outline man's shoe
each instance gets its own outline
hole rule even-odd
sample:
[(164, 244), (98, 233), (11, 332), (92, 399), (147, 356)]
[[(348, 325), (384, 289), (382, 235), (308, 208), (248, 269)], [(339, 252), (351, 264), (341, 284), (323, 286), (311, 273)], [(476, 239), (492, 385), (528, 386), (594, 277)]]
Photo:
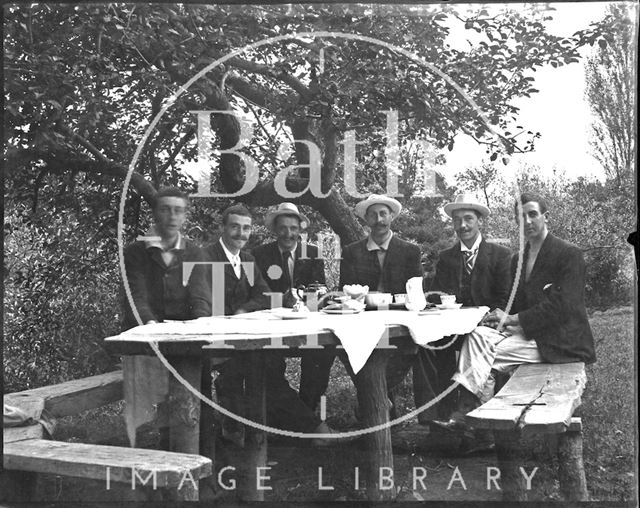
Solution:
[(463, 435), (471, 439), (473, 438), (473, 432), (470, 426), (465, 421), (463, 413), (454, 412), (448, 420), (432, 420), (430, 425), (434, 428)]

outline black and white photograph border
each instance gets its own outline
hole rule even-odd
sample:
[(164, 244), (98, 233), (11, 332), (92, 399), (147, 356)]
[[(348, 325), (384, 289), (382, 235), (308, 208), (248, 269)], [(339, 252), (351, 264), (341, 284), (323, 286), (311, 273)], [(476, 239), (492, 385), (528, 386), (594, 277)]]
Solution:
[[(3, 460), (0, 472), (0, 503), (84, 506), (193, 503), (226, 507), (259, 501), (281, 505), (387, 503), (545, 506), (564, 501), (600, 506), (638, 505), (637, 364), (637, 262), (630, 236), (636, 229), (638, 2), (486, 3), (129, 3), (8, 3), (3, 6), (4, 143), (3, 360)], [(533, 328), (524, 317), (519, 285), (548, 266), (531, 261), (536, 223), (574, 250), (584, 266), (577, 305), (585, 311), (596, 354), (578, 357), (550, 355), (536, 336), (543, 358), (497, 377), (495, 389), (459, 422), (443, 410), (464, 400), (466, 370), (425, 399), (416, 360), (392, 388), (394, 358), (453, 349), (462, 366), (473, 327), (491, 326), (507, 337)], [(501, 305), (468, 300), (460, 310), (440, 310), (444, 254), (475, 226), (486, 243), (513, 254), (511, 282)], [(329, 301), (340, 302), (365, 260), (353, 260), (354, 244), (365, 238), (378, 249), (379, 268), (401, 279), (400, 289), (383, 277), (368, 289), (394, 293), (400, 303), (367, 306), (365, 312), (339, 317), (316, 312)], [(249, 293), (288, 274), (289, 290), (248, 297), (246, 306), (232, 304), (226, 286), (235, 271)], [(572, 308), (552, 309), (568, 289), (551, 280), (540, 291), (541, 320), (571, 320)], [(287, 236), (300, 243), (293, 262), (261, 267), (261, 256)], [(408, 257), (384, 256), (396, 236), (413, 253), (422, 284), (417, 312)], [(492, 311), (465, 330), (464, 307), (486, 305)], [(158, 252), (159, 271), (132, 265), (139, 252)], [(301, 280), (297, 264), (320, 263), (322, 276)], [(158, 313), (152, 308), (171, 285), (175, 297)], [(297, 218), (295, 231), (277, 229), (278, 216)], [(466, 203), (478, 220), (455, 215), (456, 203)], [(310, 311), (311, 319), (293, 319), (285, 306)], [(369, 217), (369, 199), (391, 214)], [(312, 405), (304, 397), (310, 388), (321, 389)], [(421, 327), (442, 327), (429, 336)], [(240, 392), (228, 391), (237, 376)], [(237, 265), (228, 246), (238, 247)]]

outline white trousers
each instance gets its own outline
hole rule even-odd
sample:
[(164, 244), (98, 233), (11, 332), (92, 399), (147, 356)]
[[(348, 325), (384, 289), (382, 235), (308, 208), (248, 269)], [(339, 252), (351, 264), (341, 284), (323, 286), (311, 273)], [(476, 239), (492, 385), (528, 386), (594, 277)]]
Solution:
[(452, 379), (457, 382), (480, 399), (483, 403), (493, 396), (493, 378), (490, 376), (492, 369), (498, 372), (508, 373), (518, 366), (524, 363), (542, 363), (543, 361), (535, 341), (526, 338), (521, 327), (507, 327), (504, 334), (486, 326), (478, 326), (467, 336), (461, 348), (457, 370)]

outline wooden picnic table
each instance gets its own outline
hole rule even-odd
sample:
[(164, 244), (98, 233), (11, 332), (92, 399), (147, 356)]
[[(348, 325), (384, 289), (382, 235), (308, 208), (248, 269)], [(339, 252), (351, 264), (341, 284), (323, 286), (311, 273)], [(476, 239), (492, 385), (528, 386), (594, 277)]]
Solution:
[[(339, 350), (346, 346), (353, 353), (353, 344), (347, 346), (344, 333), (342, 343), (335, 334), (339, 332), (320, 328), (300, 334), (300, 322), (291, 320), (289, 325), (278, 324), (275, 336), (266, 322), (262, 324), (263, 332), (230, 334), (212, 327), (206, 334), (196, 320), (180, 323), (180, 328), (176, 323), (147, 325), (149, 333), (144, 332), (145, 327), (138, 327), (138, 334), (127, 333), (105, 339), (106, 348), (113, 353), (128, 355), (155, 355), (152, 345), (167, 359), (178, 375), (185, 379), (195, 390), (200, 391), (203, 358), (243, 355), (250, 366), (245, 383), (245, 390), (249, 403), (249, 414), (242, 415), (256, 423), (266, 425), (265, 364), (268, 355), (303, 356), (306, 352), (324, 348)], [(375, 346), (355, 377), (355, 385), (364, 428), (382, 427), (365, 435), (368, 458), (363, 477), (369, 500), (393, 499), (394, 490), (380, 489), (380, 468), (386, 467), (394, 469), (389, 421), (386, 373), (386, 364), (392, 353), (413, 354), (417, 349), (408, 327), (396, 324), (388, 324), (380, 340), (374, 336)], [(199, 399), (174, 376), (170, 376), (169, 386), (171, 451), (186, 453), (199, 453), (209, 456), (212, 452), (210, 431), (200, 435), (200, 429), (210, 429), (210, 410), (202, 412), (204, 423), (200, 421), (201, 408)], [(255, 489), (257, 468), (266, 465), (266, 434), (262, 429), (246, 426), (242, 476), (249, 480), (239, 487), (239, 495), (246, 500), (263, 500), (264, 491)], [(474, 315), (468, 314), (473, 309), (448, 310), (446, 318), (426, 315), (417, 323), (426, 327), (432, 325), (438, 330), (420, 343), (435, 341), (453, 333), (469, 333), (484, 315), (485, 308), (474, 308)], [(389, 316), (389, 322), (398, 321), (398, 311), (378, 311), (396, 314)], [(363, 319), (375, 313), (367, 312), (360, 315), (358, 324), (363, 327)], [(211, 318), (213, 323), (226, 324), (233, 321), (219, 321), (226, 318)], [(387, 318), (376, 311), (376, 319)], [(456, 331), (445, 335), (447, 328)], [(415, 333), (416, 322), (411, 323)]]

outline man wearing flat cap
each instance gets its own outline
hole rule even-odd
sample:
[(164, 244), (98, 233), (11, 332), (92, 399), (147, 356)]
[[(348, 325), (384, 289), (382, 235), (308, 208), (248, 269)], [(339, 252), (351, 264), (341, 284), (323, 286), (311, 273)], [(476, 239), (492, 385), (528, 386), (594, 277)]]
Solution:
[[(423, 276), (420, 248), (414, 244), (401, 239), (391, 230), (392, 221), (399, 215), (402, 207), (398, 201), (390, 197), (374, 194), (356, 204), (355, 211), (356, 215), (365, 221), (370, 229), (370, 235), (343, 248), (340, 269), (340, 288), (347, 284), (369, 285), (370, 290), (397, 294), (406, 292), (406, 284), (409, 279)], [(387, 383), (390, 391), (402, 382), (413, 361), (413, 355), (392, 355), (387, 366)]]
[[(291, 289), (314, 284), (325, 285), (324, 260), (318, 257), (318, 247), (308, 244), (303, 247), (300, 242), (300, 233), (309, 223), (308, 218), (300, 212), (295, 204), (284, 202), (266, 216), (265, 225), (276, 235), (276, 240), (256, 247), (253, 252), (257, 264), (272, 292), (282, 293), (284, 306), (291, 306)], [(328, 386), (330, 370), (334, 356), (319, 351), (307, 354), (302, 358), (301, 365), (300, 398), (314, 411)], [(285, 363), (283, 359), (280, 366), (284, 374)]]
[[(511, 286), (510, 265), (511, 253), (508, 248), (486, 240), (480, 230), (485, 220), (490, 214), (490, 209), (482, 204), (472, 194), (459, 194), (453, 201), (444, 205), (444, 212), (451, 218), (458, 241), (451, 247), (440, 252), (435, 271), (435, 277), (430, 286), (431, 290), (442, 292), (456, 296), (456, 301), (466, 306), (487, 306), (492, 310), (496, 308), (505, 308), (508, 299)], [(417, 404), (421, 405), (434, 398), (448, 387), (456, 367), (456, 351), (460, 346), (460, 341), (450, 347), (439, 350), (424, 350), (425, 361), (421, 364), (429, 366), (426, 371), (414, 367), (414, 387)], [(436, 406), (431, 407), (419, 414), (419, 421), (425, 423), (440, 418), (447, 419), (453, 410), (456, 392), (453, 392)]]

